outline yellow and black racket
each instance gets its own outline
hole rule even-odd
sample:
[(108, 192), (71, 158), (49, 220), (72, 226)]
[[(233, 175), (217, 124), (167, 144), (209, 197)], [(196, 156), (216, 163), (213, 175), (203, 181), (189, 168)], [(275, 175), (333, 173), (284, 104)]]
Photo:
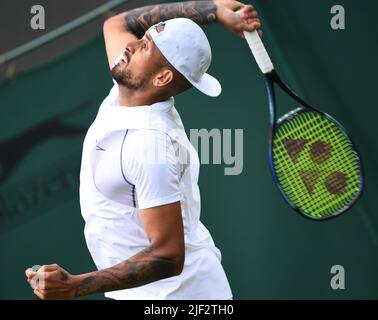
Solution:
[[(264, 75), (269, 99), (270, 120), (269, 159), (274, 181), (287, 202), (300, 214), (314, 220), (324, 220), (338, 216), (346, 211), (355, 203), (362, 193), (364, 179), (361, 161), (360, 157), (354, 145), (341, 124), (329, 115), (311, 106), (285, 85), (276, 72), (269, 56), (257, 32), (243, 32), (257, 63)], [(275, 85), (279, 87), (289, 98), (292, 103), (300, 106), (276, 120), (276, 102)]]

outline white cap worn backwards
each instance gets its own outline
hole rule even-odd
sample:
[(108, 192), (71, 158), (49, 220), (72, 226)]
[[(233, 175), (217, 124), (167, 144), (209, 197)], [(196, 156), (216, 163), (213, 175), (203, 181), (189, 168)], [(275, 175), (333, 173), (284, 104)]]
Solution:
[[(211, 63), (211, 48), (208, 40), (203, 30), (196, 23), (189, 19), (185, 18), (176, 18), (151, 26), (148, 30), (155, 44), (163, 55), (177, 71), (181, 73), (192, 85), (202, 92), (209, 96), (216, 97), (221, 93), (221, 86), (218, 80), (206, 73)], [(158, 27), (164, 25), (164, 29)]]

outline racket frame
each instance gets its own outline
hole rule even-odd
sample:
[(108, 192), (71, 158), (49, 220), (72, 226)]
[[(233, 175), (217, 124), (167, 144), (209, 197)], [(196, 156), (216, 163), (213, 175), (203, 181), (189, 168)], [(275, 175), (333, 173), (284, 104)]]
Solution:
[[(301, 98), (283, 82), (275, 71), (274, 66), (264, 45), (256, 30), (251, 32), (247, 31), (243, 32), (244, 36), (259, 67), (265, 78), (265, 82), (268, 93), (270, 116), (269, 152), (269, 163), (274, 181), (287, 203), (297, 212), (302, 216), (314, 221), (322, 221), (331, 219), (339, 216), (353, 206), (361, 196), (364, 188), (364, 171), (362, 162), (359, 156), (359, 152), (352, 138), (341, 124), (337, 120), (325, 113), (320, 111), (309, 104)], [(288, 199), (279, 182), (273, 163), (273, 142), (277, 129), (288, 120), (302, 112), (310, 111), (309, 110), (317, 113), (322, 116), (327, 118), (334, 122), (337, 127), (347, 136), (358, 159), (360, 170), (360, 180), (359, 191), (352, 202), (342, 208), (332, 215), (320, 218), (316, 218), (303, 212)], [(303, 107), (293, 110), (281, 117), (276, 122), (276, 105), (275, 84), (283, 91)]]
[[(281, 80), (275, 70), (272, 70), (271, 72), (264, 74), (264, 78), (268, 95), (269, 109), (270, 118), (269, 119), (270, 124), (269, 145), (269, 164), (274, 183), (279, 190), (285, 201), (298, 213), (302, 216), (312, 221), (323, 221), (332, 219), (337, 217), (353, 207), (353, 206), (361, 196), (363, 192), (365, 182), (364, 179), (364, 170), (361, 159), (359, 156), (359, 152), (352, 138), (349, 134), (347, 135), (345, 129), (336, 119), (312, 106), (302, 99)], [(324, 117), (326, 117), (333, 121), (338, 128), (345, 133), (350, 141), (353, 149), (358, 157), (360, 168), (360, 180), (359, 191), (352, 202), (342, 208), (334, 214), (320, 218), (316, 218), (300, 210), (287, 196), (283, 190), (278, 179), (274, 166), (273, 157), (273, 141), (278, 128), (287, 121), (299, 114), (308, 111), (312, 111), (317, 113)], [(302, 107), (297, 108), (285, 114), (276, 121), (276, 102), (275, 85), (276, 85), (289, 96), (301, 105)]]

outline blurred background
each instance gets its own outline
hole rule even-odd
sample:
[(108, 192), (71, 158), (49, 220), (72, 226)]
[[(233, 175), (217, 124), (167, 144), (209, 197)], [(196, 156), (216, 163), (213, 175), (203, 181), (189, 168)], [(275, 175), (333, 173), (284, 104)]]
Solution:
[[(267, 101), (263, 79), (245, 42), (217, 24), (204, 27), (213, 49), (213, 60), (210, 72), (222, 82), (223, 92), (219, 98), (209, 98), (192, 89), (178, 96), (175, 104), (187, 129), (244, 129), (244, 169), (240, 176), (224, 176), (224, 165), (201, 165), (200, 182), (202, 202), (202, 220), (211, 232), (223, 255), (222, 261), (236, 299), (378, 299), (378, 207), (376, 201), (378, 189), (378, 145), (375, 139), (376, 131), (377, 103), (375, 98), (378, 48), (377, 2), (372, 0), (351, 1), (256, 0), (251, 3), (258, 9), (263, 23), (264, 39), (279, 73), (306, 100), (335, 117), (345, 126), (359, 148), (365, 168), (366, 186), (363, 196), (348, 213), (331, 221), (317, 223), (304, 219), (289, 208), (280, 195), (272, 180), (267, 157), (269, 131)], [(78, 194), (81, 148), (85, 133), (112, 84), (107, 64), (102, 35), (102, 25), (107, 16), (133, 8), (163, 1), (102, 1), (98, 0), (62, 1), (3, 0), (0, 4), (1, 19), (0, 40), (0, 299), (36, 299), (25, 279), (24, 269), (35, 264), (58, 263), (74, 275), (96, 269), (85, 244)], [(32, 30), (30, 8), (36, 4), (44, 6), (46, 19), (45, 30)], [(334, 264), (345, 267), (345, 290), (333, 290), (329, 284), (333, 275), (329, 272)], [(345, 7), (345, 30), (332, 30), (330, 23), (332, 18), (331, 9), (336, 4)], [(103, 295), (93, 295), (82, 299), (103, 299)]]

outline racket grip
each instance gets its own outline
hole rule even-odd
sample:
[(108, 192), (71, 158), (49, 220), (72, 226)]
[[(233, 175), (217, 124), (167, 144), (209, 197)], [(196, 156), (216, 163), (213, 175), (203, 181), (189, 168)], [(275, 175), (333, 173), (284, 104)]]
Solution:
[(274, 70), (274, 66), (257, 31), (250, 32), (248, 31), (244, 31), (244, 35), (247, 42), (259, 67), (264, 74), (266, 74)]

